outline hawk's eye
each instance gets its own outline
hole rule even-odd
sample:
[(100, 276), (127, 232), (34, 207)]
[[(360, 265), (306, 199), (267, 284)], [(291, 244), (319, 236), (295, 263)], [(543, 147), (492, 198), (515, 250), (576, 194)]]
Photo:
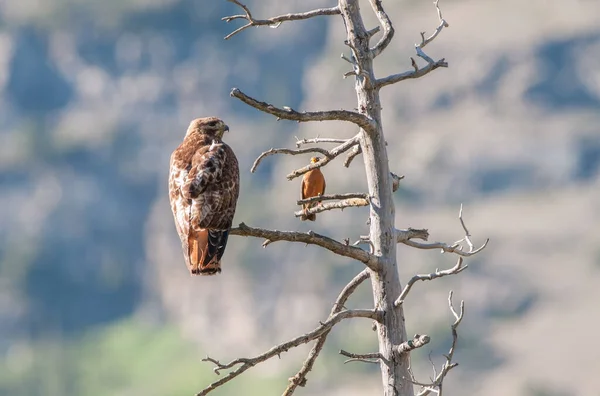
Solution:
[(211, 127), (216, 127), (217, 125), (217, 121), (212, 121), (208, 123), (208, 126)]

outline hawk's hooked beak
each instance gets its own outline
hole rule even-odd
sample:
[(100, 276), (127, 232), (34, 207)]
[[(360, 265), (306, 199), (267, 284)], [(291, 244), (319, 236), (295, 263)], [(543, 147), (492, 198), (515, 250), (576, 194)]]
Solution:
[(228, 132), (229, 131), (229, 127), (226, 125), (224, 125), (224, 132)]

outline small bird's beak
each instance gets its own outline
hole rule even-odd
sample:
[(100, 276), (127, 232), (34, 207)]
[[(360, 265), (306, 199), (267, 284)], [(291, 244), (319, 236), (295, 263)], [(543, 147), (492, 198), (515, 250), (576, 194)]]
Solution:
[(229, 128), (226, 124), (224, 127), (224, 131), (226, 132), (229, 131)]

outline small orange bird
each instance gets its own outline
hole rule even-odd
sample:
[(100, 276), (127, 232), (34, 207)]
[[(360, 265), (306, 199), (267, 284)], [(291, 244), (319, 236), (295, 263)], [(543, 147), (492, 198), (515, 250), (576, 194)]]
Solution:
[[(303, 199), (319, 196), (324, 194), (326, 186), (326, 183), (323, 175), (319, 168), (315, 168), (304, 174), (302, 184), (301, 195)], [(316, 218), (316, 214), (303, 214), (301, 217), (301, 221), (309, 220), (314, 222)], [(316, 203), (304, 204), (303, 209), (305, 213), (307, 210), (320, 204), (315, 202)], [(320, 159), (320, 157), (311, 157), (311, 163), (317, 163)]]

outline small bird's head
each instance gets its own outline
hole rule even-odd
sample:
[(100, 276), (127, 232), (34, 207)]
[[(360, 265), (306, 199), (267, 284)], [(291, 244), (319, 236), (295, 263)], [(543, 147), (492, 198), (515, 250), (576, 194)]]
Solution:
[(187, 130), (186, 137), (193, 133), (198, 133), (207, 135), (213, 138), (221, 139), (226, 131), (229, 131), (229, 128), (223, 121), (216, 117), (206, 117), (192, 120)]
[(319, 162), (321, 158), (317, 156), (311, 158), (311, 163), (315, 163)]

